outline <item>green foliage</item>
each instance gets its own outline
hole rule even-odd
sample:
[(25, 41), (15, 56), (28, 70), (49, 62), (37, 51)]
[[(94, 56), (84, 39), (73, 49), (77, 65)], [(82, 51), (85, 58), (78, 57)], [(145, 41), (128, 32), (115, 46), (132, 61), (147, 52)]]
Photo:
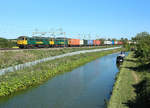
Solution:
[(10, 48), (14, 46), (15, 44), (16, 46), (16, 43), (10, 40), (8, 40), (4, 38), (0, 38), (0, 48)]
[(150, 34), (146, 32), (142, 32), (142, 33), (137, 34), (135, 38), (132, 39), (135, 40), (137, 44), (136, 45), (136, 49), (138, 50), (135, 51), (136, 57), (138, 57), (141, 63), (144, 64), (149, 63), (150, 61)]
[(130, 51), (131, 47), (132, 46), (127, 43), (124, 43), (123, 46), (125, 49), (125, 51)]

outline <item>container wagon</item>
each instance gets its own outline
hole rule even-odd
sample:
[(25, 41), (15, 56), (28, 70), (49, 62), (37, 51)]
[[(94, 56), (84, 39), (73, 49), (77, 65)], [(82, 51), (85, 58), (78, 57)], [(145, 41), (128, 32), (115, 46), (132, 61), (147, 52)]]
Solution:
[(68, 45), (71, 47), (79, 47), (80, 45), (80, 39), (68, 39)]
[(119, 44), (118, 43), (118, 41), (115, 41), (115, 45)]
[(123, 43), (124, 42), (118, 41), (118, 45), (122, 45)]
[(112, 41), (112, 45), (115, 45), (115, 41), (113, 39)]
[(104, 44), (107, 45), (112, 45), (112, 42), (110, 41), (104, 41)]
[(81, 40), (80, 38), (80, 46), (83, 46), (84, 44), (84, 40)]
[(100, 40), (93, 40), (93, 45), (96, 46), (100, 46), (101, 42)]
[(93, 46), (93, 40), (88, 40), (87, 42), (88, 46)]
[(83, 40), (84, 42), (84, 46), (88, 46), (88, 41), (87, 40)]

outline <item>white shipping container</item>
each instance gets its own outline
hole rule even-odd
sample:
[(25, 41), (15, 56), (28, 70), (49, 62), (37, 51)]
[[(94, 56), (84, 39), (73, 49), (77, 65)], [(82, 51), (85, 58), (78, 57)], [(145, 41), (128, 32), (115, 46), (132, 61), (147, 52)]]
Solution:
[(82, 40), (80, 40), (80, 45), (83, 45), (84, 43), (84, 41)]
[(111, 41), (104, 41), (104, 44), (109, 45), (113, 44), (112, 43)]

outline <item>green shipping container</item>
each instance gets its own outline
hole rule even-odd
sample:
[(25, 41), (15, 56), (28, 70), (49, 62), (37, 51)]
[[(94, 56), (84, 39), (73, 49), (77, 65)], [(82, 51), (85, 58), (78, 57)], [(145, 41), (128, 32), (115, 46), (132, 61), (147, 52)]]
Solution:
[(84, 46), (87, 46), (88, 45), (88, 41), (86, 40), (84, 40)]

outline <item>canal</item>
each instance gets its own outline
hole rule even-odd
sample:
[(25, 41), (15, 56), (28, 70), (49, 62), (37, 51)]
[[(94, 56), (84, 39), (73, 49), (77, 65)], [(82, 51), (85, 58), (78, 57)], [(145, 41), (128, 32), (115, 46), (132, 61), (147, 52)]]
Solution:
[(0, 108), (104, 108), (105, 104), (104, 100), (109, 98), (111, 90), (115, 80), (115, 76), (119, 70), (118, 69), (116, 65), (116, 56), (119, 54), (111, 54), (95, 60), (84, 65), (78, 68), (77, 68), (70, 72), (66, 72), (65, 74), (59, 75), (51, 79), (42, 85), (38, 86), (39, 87), (32, 88), (26, 91), (20, 92), (11, 96), (6, 97), (0, 99)]

